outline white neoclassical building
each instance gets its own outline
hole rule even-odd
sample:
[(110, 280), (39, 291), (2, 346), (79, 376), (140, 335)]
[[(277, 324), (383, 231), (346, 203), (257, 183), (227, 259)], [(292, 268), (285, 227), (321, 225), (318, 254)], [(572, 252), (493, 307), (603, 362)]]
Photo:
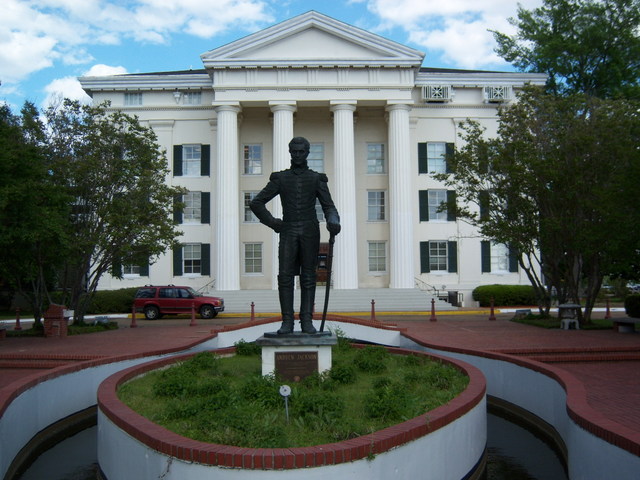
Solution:
[[(266, 185), (271, 172), (289, 167), (288, 141), (294, 136), (304, 136), (311, 142), (310, 167), (328, 174), (331, 193), (341, 216), (342, 232), (336, 239), (333, 275), (334, 289), (383, 288), (399, 289), (434, 288), (468, 293), (479, 284), (528, 284), (507, 247), (486, 242), (471, 226), (438, 209), (442, 202), (455, 200), (455, 193), (432, 178), (432, 172), (447, 171), (444, 155), (458, 140), (457, 123), (471, 117), (495, 133), (497, 107), (514, 99), (514, 93), (526, 83), (544, 84), (545, 75), (524, 73), (451, 70), (423, 67), (424, 53), (312, 11), (202, 54), (203, 69), (196, 70), (79, 78), (84, 89), (98, 103), (109, 99), (113, 107), (137, 116), (157, 133), (159, 143), (166, 149), (171, 171), (166, 182), (187, 188), (184, 211), (174, 214), (182, 232), (181, 247), (145, 265), (125, 265), (123, 280), (105, 276), (100, 287), (106, 289), (149, 284), (183, 284), (207, 291), (262, 290), (277, 289), (277, 236), (257, 221), (247, 206), (251, 198)], [(282, 209), (276, 199), (270, 206), (276, 217)], [(326, 229), (322, 228), (324, 243), (329, 238)]]

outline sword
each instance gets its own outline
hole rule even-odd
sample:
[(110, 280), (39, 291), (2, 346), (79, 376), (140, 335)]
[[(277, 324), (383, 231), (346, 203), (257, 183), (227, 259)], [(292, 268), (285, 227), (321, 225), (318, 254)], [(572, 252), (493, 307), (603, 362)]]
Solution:
[(328, 308), (329, 298), (329, 293), (331, 282), (332, 263), (333, 255), (333, 251), (335, 240), (335, 234), (331, 233), (329, 240), (329, 249), (327, 259), (327, 277), (325, 291), (325, 296), (323, 312), (321, 324), (319, 332), (323, 332)]

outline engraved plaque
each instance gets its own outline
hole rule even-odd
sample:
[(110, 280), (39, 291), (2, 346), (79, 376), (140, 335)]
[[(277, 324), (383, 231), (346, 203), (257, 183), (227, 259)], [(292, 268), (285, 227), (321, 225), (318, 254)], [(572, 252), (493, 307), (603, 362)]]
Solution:
[(281, 378), (292, 381), (297, 382), (318, 371), (318, 352), (275, 352), (275, 371)]

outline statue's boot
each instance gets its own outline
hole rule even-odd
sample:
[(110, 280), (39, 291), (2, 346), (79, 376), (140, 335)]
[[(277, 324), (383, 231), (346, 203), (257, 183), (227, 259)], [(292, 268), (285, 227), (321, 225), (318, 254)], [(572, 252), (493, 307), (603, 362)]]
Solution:
[(279, 334), (289, 334), (293, 332), (294, 326), (294, 312), (293, 305), (294, 301), (293, 280), (293, 276), (278, 275), (278, 279), (280, 304), (282, 319), (282, 323), (280, 329), (276, 332)]
[(302, 287), (301, 292), (300, 319), (301, 329), (304, 334), (315, 334), (317, 331), (313, 325), (312, 319), (315, 296), (315, 285), (312, 287)]

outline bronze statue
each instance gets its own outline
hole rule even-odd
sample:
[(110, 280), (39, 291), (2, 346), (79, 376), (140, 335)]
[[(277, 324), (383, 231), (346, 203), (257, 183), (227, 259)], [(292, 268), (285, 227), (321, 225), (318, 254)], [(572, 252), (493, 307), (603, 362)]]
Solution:
[[(301, 291), (300, 318), (302, 332), (309, 334), (316, 333), (312, 320), (316, 283), (316, 275), (320, 238), (319, 224), (316, 212), (316, 199), (318, 199), (325, 215), (328, 230), (333, 236), (340, 232), (340, 219), (327, 185), (328, 179), (326, 175), (309, 169), (307, 163), (310, 147), (309, 143), (304, 137), (294, 137), (289, 144), (289, 150), (291, 157), (291, 167), (286, 170), (272, 173), (267, 186), (250, 202), (250, 208), (262, 223), (271, 228), (280, 235), (279, 246), (279, 265), (278, 284), (282, 321), (278, 334), (288, 334), (293, 332), (294, 324), (294, 277), (299, 274)], [(265, 204), (279, 194), (283, 210), (283, 219), (275, 218), (267, 209)]]

